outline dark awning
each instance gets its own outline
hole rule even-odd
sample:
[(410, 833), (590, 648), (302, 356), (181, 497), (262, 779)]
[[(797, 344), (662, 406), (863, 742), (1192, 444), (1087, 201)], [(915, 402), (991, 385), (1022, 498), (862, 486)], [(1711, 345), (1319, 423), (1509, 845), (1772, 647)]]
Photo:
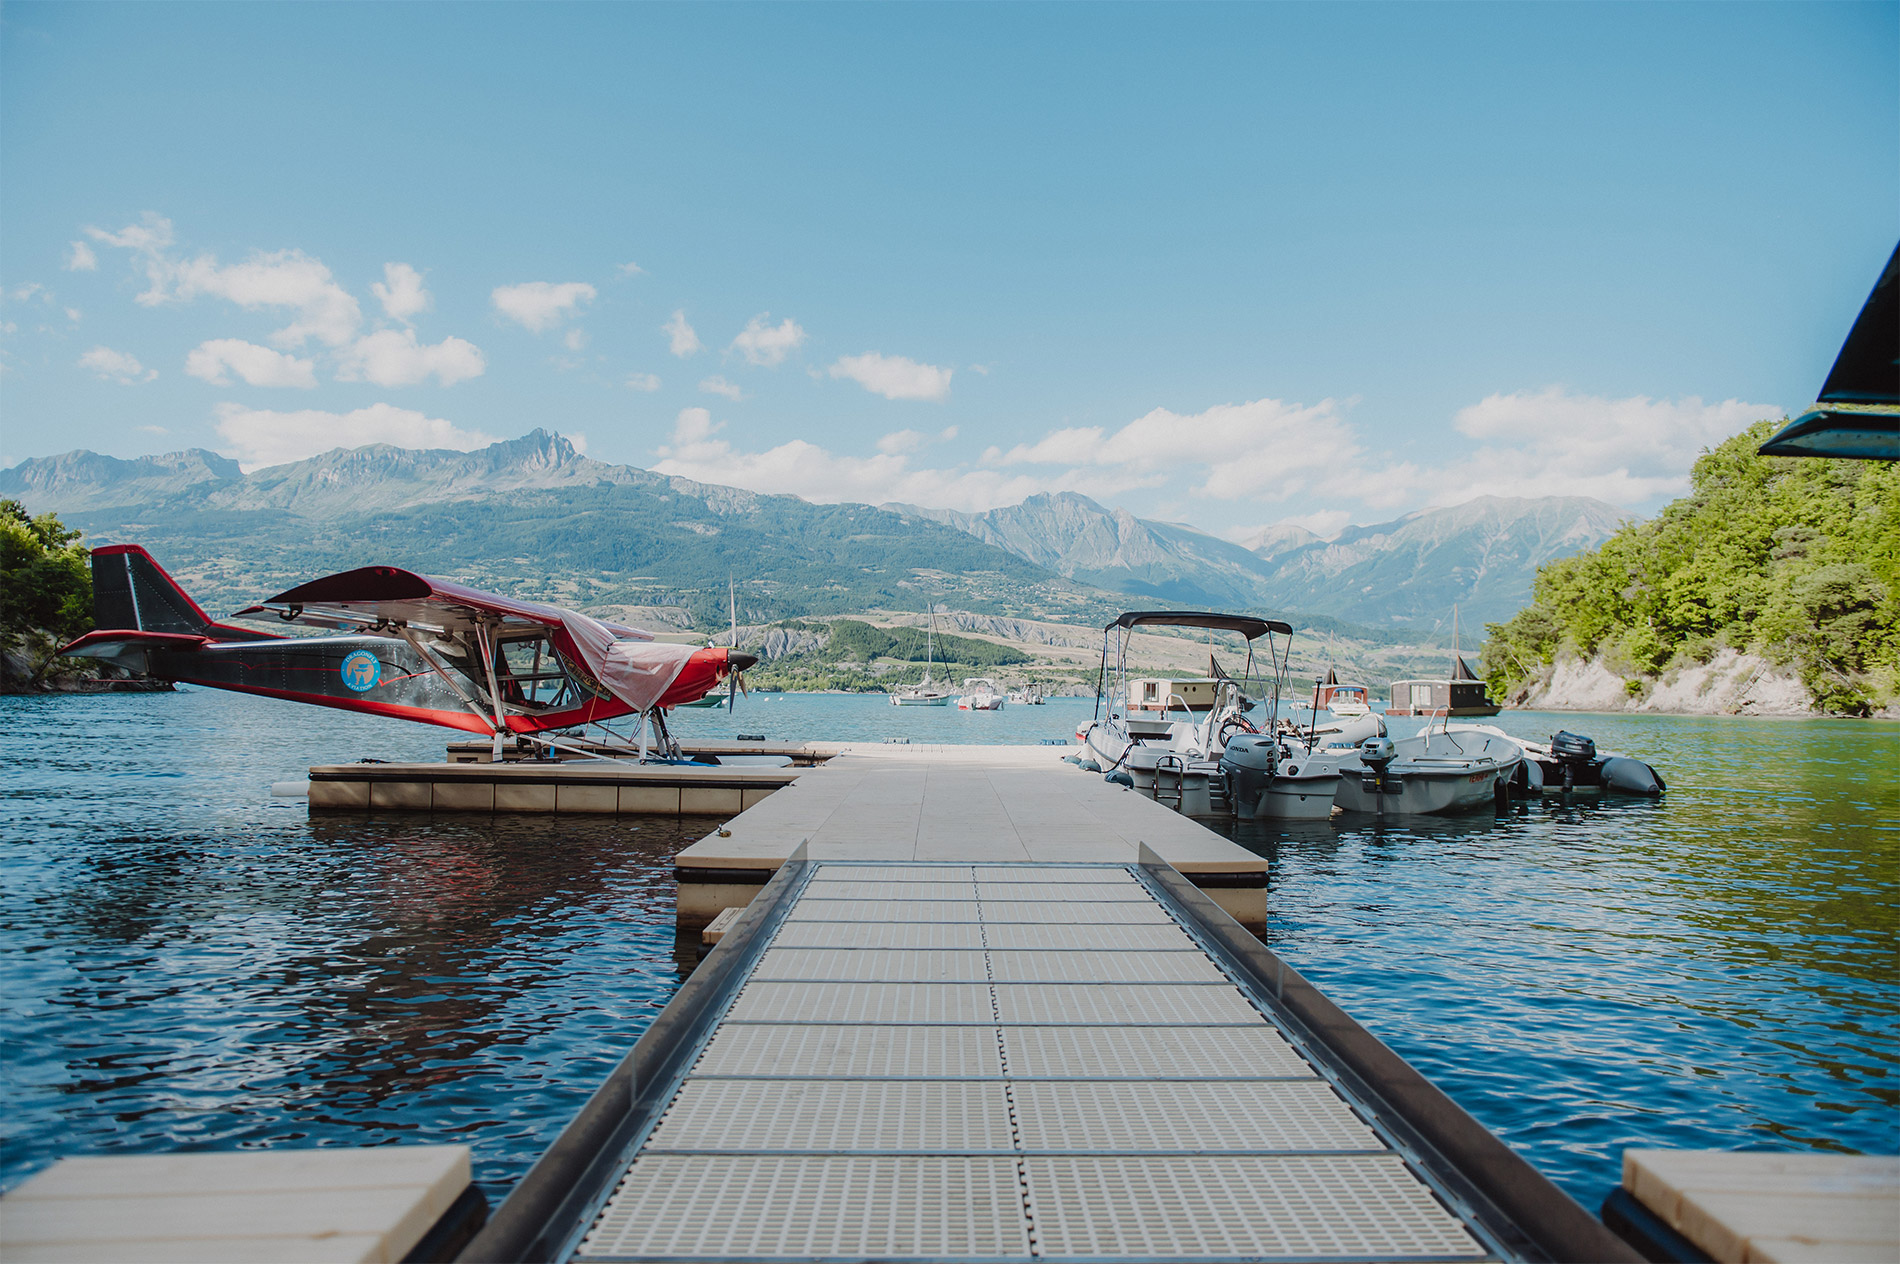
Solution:
[(1900, 460), (1900, 246), (1896, 248), (1845, 341), (1814, 408), (1797, 417), (1760, 447), (1761, 455)]
[(1239, 632), (1250, 641), (1270, 632), (1286, 635), (1292, 634), (1292, 626), (1282, 621), (1213, 612), (1173, 611), (1126, 611), (1106, 627), (1104, 631), (1117, 627), (1132, 629), (1138, 626), (1174, 626), (1211, 629)]

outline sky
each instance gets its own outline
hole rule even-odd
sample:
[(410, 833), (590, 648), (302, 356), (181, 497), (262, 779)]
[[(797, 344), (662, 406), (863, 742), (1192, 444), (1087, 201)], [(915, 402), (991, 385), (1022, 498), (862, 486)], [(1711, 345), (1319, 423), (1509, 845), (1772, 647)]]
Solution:
[(1326, 533), (1480, 495), (1589, 495), (1642, 515), (1682, 492), (1699, 450), (1811, 401), (1900, 231), (1900, 4), (1600, 5), (381, 5), (9, 4), (0, 10), (0, 466), (83, 447), (122, 458), (202, 446), (254, 468), (367, 442), (468, 449), (545, 426), (601, 459), (816, 501), (911, 502), (974, 512), (1065, 489), (1240, 540), (1281, 521)]

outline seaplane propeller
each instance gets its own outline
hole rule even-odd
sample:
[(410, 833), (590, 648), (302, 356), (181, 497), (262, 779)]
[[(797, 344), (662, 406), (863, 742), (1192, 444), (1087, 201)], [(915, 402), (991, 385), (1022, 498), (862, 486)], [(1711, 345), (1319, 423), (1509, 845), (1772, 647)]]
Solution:
[(737, 695), (744, 694), (749, 697), (749, 690), (744, 679), (744, 671), (758, 662), (757, 656), (739, 653), (728, 653), (727, 664), (731, 670), (728, 679), (728, 696), (727, 703), (729, 714), (734, 710)]

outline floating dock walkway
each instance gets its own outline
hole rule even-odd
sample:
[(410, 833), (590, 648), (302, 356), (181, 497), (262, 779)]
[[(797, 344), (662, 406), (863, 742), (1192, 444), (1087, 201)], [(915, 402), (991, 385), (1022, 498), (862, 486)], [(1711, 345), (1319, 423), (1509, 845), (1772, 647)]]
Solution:
[(1638, 1259), (1628, 1247), (1314, 990), (1151, 848), (1127, 862), (814, 857), (797, 847), (612, 1076), (459, 1258), (466, 1260), (1361, 1260)]
[(824, 765), (801, 772), (795, 784), (762, 800), (724, 828), (682, 850), (676, 858), (679, 924), (683, 929), (705, 926), (724, 909), (747, 905), (798, 846), (807, 844), (812, 858), (932, 862), (1134, 862), (1140, 845), (1148, 845), (1247, 927), (1265, 929), (1268, 861), (1161, 805), (1062, 761), (1062, 747), (872, 746), (832, 748)]

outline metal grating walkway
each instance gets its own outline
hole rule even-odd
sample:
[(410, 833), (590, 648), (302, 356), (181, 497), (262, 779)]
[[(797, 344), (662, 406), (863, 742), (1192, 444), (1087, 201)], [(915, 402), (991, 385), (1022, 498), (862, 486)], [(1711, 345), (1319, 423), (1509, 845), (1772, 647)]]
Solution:
[(1346, 1091), (1220, 964), (1134, 867), (1107, 865), (913, 865), (814, 861), (753, 966), (675, 1084), (574, 1253), (579, 1260), (1486, 1260), (1501, 1249)]

